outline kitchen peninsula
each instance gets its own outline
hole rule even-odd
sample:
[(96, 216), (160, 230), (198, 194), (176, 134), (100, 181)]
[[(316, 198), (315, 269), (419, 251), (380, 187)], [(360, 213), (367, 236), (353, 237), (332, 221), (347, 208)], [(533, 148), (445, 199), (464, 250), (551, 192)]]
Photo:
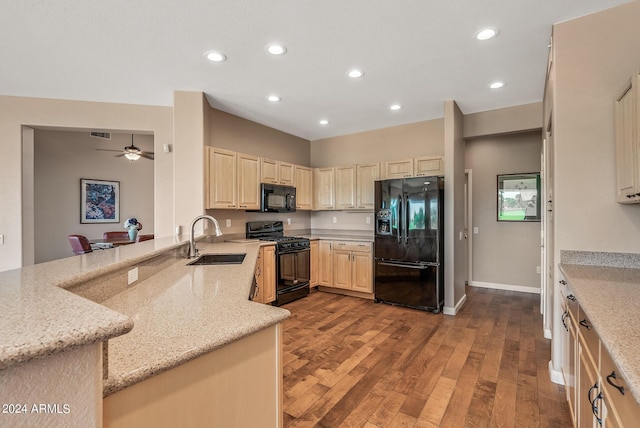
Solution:
[[(116, 426), (146, 421), (155, 426), (175, 425), (175, 418), (195, 423), (200, 416), (209, 420), (248, 422), (269, 420), (274, 427), (281, 423), (280, 323), (290, 315), (286, 310), (248, 301), (260, 242), (244, 244), (198, 241), (201, 253), (247, 253), (242, 264), (189, 266), (184, 256), (186, 239), (168, 237), (0, 273), (0, 310), (3, 314), (0, 324), (0, 379), (2, 403), (26, 404), (26, 408), (11, 406), (12, 412), (0, 414), (0, 424), (48, 424), (71, 426), (101, 425), (104, 416), (105, 425)], [(62, 411), (33, 414), (32, 404), (45, 404)], [(231, 406), (229, 400), (239, 395), (246, 397), (252, 406), (240, 401)], [(127, 286), (134, 268), (139, 279)], [(167, 398), (175, 407), (166, 405)]]

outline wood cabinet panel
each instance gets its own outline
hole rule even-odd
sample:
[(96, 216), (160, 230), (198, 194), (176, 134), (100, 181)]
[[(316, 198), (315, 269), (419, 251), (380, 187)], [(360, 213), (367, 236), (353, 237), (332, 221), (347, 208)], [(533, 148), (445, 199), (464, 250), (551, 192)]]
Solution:
[(333, 246), (332, 241), (328, 240), (319, 240), (319, 276), (318, 285), (326, 286), (330, 287), (333, 286)]
[(371, 293), (373, 292), (373, 282), (372, 278), (373, 260), (372, 253), (360, 252), (352, 252), (352, 290), (357, 291)]
[(379, 172), (380, 168), (378, 163), (372, 164), (358, 164), (356, 171), (356, 181), (357, 185), (356, 198), (356, 205), (357, 209), (369, 209), (373, 210), (375, 207), (375, 180), (379, 179)]
[(313, 170), (310, 168), (297, 165), (295, 167), (295, 179), (294, 184), (296, 188), (296, 208), (300, 210), (311, 210), (313, 207)]
[(314, 169), (314, 210), (331, 210), (335, 209), (335, 167), (328, 167), (326, 168), (318, 168)]
[(266, 158), (261, 158), (261, 182), (266, 183), (278, 184), (278, 161)]
[(253, 300), (260, 303), (270, 303), (276, 300), (276, 270), (275, 249), (274, 245), (260, 247), (259, 253), (256, 265), (255, 277), (257, 288), (256, 293)]
[(384, 162), (384, 179), (405, 178), (414, 176), (414, 159), (405, 159), (404, 160), (390, 161)]
[(237, 180), (237, 196), (238, 208), (243, 209), (256, 210), (260, 208), (260, 157), (238, 153), (237, 156), (237, 167), (238, 171)]
[(232, 208), (237, 208), (237, 157), (235, 152), (216, 148), (206, 147), (205, 152), (207, 156), (206, 169), (206, 193), (205, 202), (206, 208), (221, 208), (225, 209)]
[(294, 184), (295, 169), (293, 164), (284, 162), (278, 162), (278, 172), (279, 184), (284, 185), (291, 186), (295, 185)]
[(638, 77), (634, 76), (628, 81), (615, 103), (615, 130), (617, 197), (617, 201), (621, 203), (629, 203), (640, 202), (640, 182), (640, 168), (638, 143), (640, 144), (638, 137), (638, 125), (640, 112), (637, 112), (638, 106), (637, 98), (638, 94), (637, 83)]
[(444, 164), (442, 156), (425, 156), (423, 157), (419, 157), (414, 160), (414, 170), (415, 176), (439, 176), (444, 175)]
[(315, 240), (310, 242), (310, 287), (314, 287), (318, 285), (319, 281), (320, 260), (319, 249), (319, 241)]
[(335, 181), (336, 209), (340, 210), (343, 209), (356, 209), (356, 165), (350, 165), (348, 166), (341, 166), (335, 167)]
[(336, 248), (333, 253), (334, 287), (338, 288), (351, 289), (352, 270), (351, 267), (351, 251), (337, 250)]

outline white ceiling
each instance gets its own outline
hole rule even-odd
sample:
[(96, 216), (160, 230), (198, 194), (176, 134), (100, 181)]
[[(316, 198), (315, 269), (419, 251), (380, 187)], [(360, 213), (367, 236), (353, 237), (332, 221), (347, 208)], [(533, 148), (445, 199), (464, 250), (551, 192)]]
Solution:
[[(174, 90), (203, 91), (214, 107), (309, 140), (443, 117), (443, 100), (456, 100), (464, 114), (542, 101), (549, 39), (552, 24), (622, 4), (630, 0), (190, 0), (58, 0), (54, 1), (2, 0), (0, 19), (0, 95), (7, 95), (172, 106)], [(499, 27), (499, 37), (482, 43), (473, 38), (475, 32), (483, 26)], [(265, 47), (273, 41), (285, 44), (289, 52), (280, 58), (267, 55)], [(206, 61), (203, 52), (214, 49), (225, 52), (228, 61), (216, 64)], [(345, 75), (353, 66), (365, 70), (365, 76), (354, 81)], [(489, 90), (488, 84), (502, 79), (507, 85), (497, 90)], [(273, 93), (283, 97), (277, 105), (266, 101), (265, 97)], [(391, 103), (402, 103), (401, 111), (389, 111)], [(329, 119), (329, 126), (318, 125), (320, 118)]]

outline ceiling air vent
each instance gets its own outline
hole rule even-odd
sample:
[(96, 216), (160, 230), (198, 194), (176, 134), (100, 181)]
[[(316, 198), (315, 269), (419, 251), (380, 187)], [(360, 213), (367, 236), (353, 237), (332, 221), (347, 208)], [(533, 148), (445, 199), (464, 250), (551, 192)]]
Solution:
[(110, 140), (111, 138), (111, 134), (107, 132), (100, 132), (92, 131), (89, 136), (97, 138), (106, 139)]

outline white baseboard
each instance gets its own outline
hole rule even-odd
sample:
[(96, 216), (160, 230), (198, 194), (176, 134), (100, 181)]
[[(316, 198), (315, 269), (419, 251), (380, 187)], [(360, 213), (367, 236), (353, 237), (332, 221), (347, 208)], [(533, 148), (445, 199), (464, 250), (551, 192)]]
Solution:
[(545, 328), (544, 331), (544, 338), (551, 340), (552, 338), (552, 333), (551, 329)]
[(466, 301), (466, 295), (465, 293), (462, 297), (455, 306), (456, 307), (446, 307), (448, 306), (443, 307), (443, 314), (448, 315), (456, 315)]
[(468, 282), (470, 286), (485, 288), (504, 290), (522, 292), (538, 294), (541, 292), (539, 287), (532, 287), (526, 286), (505, 284), (495, 283), (491, 283), (475, 281)]
[(550, 360), (548, 365), (549, 369), (550, 380), (554, 383), (561, 385), (565, 385), (564, 378), (564, 377), (561, 371), (555, 370), (553, 369), (553, 365), (551, 360)]

